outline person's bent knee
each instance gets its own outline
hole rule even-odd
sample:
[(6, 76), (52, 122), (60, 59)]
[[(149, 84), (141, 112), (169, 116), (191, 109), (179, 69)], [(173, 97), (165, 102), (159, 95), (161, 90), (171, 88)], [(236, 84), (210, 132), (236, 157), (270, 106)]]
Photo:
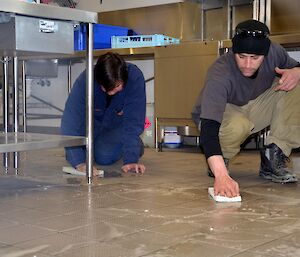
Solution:
[(252, 127), (250, 122), (246, 119), (241, 119), (238, 124), (234, 124), (233, 126), (230, 126), (230, 131), (232, 131), (232, 134), (240, 138), (244, 138), (249, 136), (251, 133), (251, 131)]
[(223, 123), (221, 126), (220, 133), (220, 137), (226, 137), (224, 138), (230, 137), (234, 137), (232, 138), (244, 140), (246, 138), (251, 134), (251, 130), (253, 129), (253, 125), (247, 118), (243, 118), (239, 117), (237, 118), (233, 118), (228, 121), (225, 125)]
[(109, 156), (105, 155), (107, 156), (101, 155), (103, 156), (95, 156), (95, 162), (100, 165), (109, 165), (113, 164), (122, 158), (120, 157), (122, 156)]

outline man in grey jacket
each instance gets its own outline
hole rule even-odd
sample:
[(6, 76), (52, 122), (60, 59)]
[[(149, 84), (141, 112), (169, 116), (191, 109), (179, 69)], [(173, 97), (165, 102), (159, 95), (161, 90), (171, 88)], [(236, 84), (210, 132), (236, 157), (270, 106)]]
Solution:
[(270, 126), (270, 132), (267, 138), (267, 144), (261, 152), (261, 164), (259, 173), (261, 177), (275, 182), (282, 183), (297, 182), (297, 177), (287, 169), (285, 163), (292, 149), (300, 146), (300, 88), (299, 84), (300, 76), (299, 63), (290, 57), (283, 47), (270, 41), (268, 26), (256, 20), (247, 20), (237, 25), (232, 41), (233, 45), (232, 51), (223, 55), (212, 65), (208, 71), (204, 87), (197, 101), (192, 113), (193, 118), (200, 130), (200, 139), (211, 173), (215, 178), (214, 186), (215, 194), (231, 197), (239, 195), (239, 187), (237, 182), (230, 177), (227, 170), (228, 160), (235, 156), (240, 150), (240, 146), (250, 135)]

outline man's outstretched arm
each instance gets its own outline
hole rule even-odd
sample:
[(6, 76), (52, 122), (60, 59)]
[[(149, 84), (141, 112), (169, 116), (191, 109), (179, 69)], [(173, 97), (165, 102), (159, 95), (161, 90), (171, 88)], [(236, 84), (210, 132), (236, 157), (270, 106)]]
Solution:
[(214, 188), (216, 195), (220, 195), (230, 197), (234, 197), (239, 195), (239, 187), (237, 182), (232, 179), (229, 175), (226, 167), (224, 162), (221, 148), (219, 140), (219, 131), (221, 124), (217, 121), (206, 119), (201, 119), (201, 125), (200, 142), (203, 148), (204, 153), (208, 164), (215, 177)]

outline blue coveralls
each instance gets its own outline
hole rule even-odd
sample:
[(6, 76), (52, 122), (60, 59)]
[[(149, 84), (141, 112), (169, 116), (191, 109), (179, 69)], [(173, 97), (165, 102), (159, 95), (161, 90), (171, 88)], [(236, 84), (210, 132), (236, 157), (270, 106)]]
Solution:
[[(94, 154), (95, 162), (99, 164), (106, 165), (112, 164), (122, 158), (124, 164), (134, 163), (138, 163), (141, 152), (141, 143), (140, 136), (144, 129), (146, 105), (145, 81), (142, 72), (133, 64), (127, 62), (128, 72), (128, 80), (122, 91), (119, 92), (109, 99), (108, 95), (103, 91), (98, 83), (94, 81)], [(77, 79), (67, 100), (61, 123), (61, 131), (62, 135), (86, 136), (86, 72), (84, 71)], [(83, 145), (78, 147), (66, 147), (66, 160), (74, 167), (86, 161), (86, 149)]]

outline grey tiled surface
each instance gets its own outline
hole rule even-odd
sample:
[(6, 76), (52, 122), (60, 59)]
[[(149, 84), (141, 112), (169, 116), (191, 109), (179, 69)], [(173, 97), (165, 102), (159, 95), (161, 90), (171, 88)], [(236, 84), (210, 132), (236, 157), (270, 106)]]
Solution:
[[(300, 187), (296, 184), (286, 185), (270, 183), (258, 177), (257, 172), (259, 164), (258, 153), (254, 151), (244, 152), (230, 163), (231, 175), (239, 181), (243, 202), (232, 204), (216, 204), (207, 196), (207, 187), (213, 185), (213, 180), (206, 175), (206, 166), (203, 156), (197, 152), (167, 151), (159, 153), (152, 149), (147, 149), (142, 160), (146, 165), (148, 171), (143, 175), (127, 175), (117, 178), (94, 179), (92, 186), (87, 185), (85, 179), (62, 174), (61, 169), (65, 164), (63, 149), (21, 153), (21, 173), (16, 177), (12, 168), (7, 175), (1, 170), (0, 183), (0, 257), (98, 257), (203, 257), (234, 256), (243, 257), (300, 256)], [(109, 170), (119, 170), (120, 163), (110, 167), (103, 167)], [(298, 159), (300, 154), (294, 154)]]

